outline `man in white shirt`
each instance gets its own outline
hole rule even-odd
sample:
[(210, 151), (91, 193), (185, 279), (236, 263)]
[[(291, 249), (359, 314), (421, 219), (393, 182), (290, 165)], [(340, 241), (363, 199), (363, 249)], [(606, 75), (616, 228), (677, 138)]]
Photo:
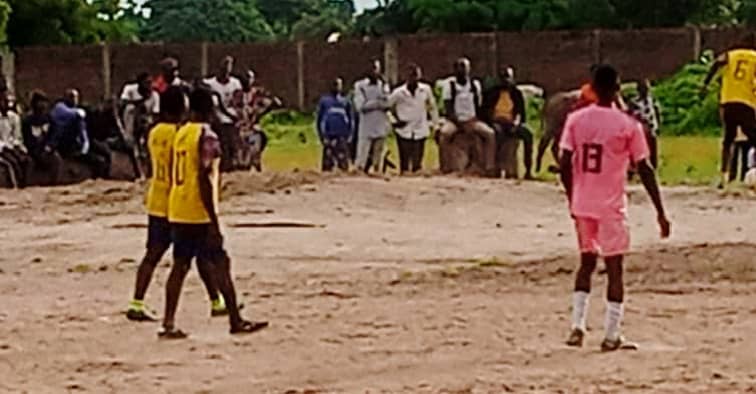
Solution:
[(417, 64), (411, 64), (407, 70), (406, 83), (393, 91), (389, 98), (389, 105), (396, 120), (394, 127), (397, 139), (400, 163), (400, 171), (403, 175), (408, 172), (413, 173), (421, 170), (426, 140), (430, 134), (431, 126), (428, 120), (430, 115), (434, 128), (438, 123), (439, 119), (438, 111), (432, 89), (429, 85), (419, 81), (422, 77), (422, 70)]
[(26, 175), (30, 162), (30, 158), (23, 143), (20, 118), (10, 107), (9, 99), (7, 91), (0, 91), (0, 165), (6, 168), (10, 183), (14, 187), (26, 187)]
[(222, 146), (221, 171), (229, 171), (233, 169), (237, 160), (237, 149), (241, 143), (238, 129), (236, 126), (238, 119), (238, 115), (232, 104), (235, 93), (244, 90), (240, 80), (232, 75), (234, 67), (234, 57), (227, 56), (222, 59), (218, 72), (214, 77), (206, 79), (203, 81), (215, 93), (216, 115), (219, 124), (216, 130), (218, 131)]
[(496, 176), (496, 139), (494, 130), (479, 119), (479, 113), (482, 102), (482, 91), (480, 82), (471, 77), (471, 64), (468, 58), (460, 58), (455, 62), (454, 69), (455, 75), (442, 82), (442, 98), (444, 102), (446, 120), (439, 133), (439, 144), (441, 148), (441, 163), (450, 162), (443, 157), (446, 153), (444, 147), (448, 145), (456, 134), (461, 132), (477, 134), (483, 140), (484, 154), (484, 170), (487, 176)]
[(132, 146), (139, 143), (137, 153), (145, 153), (141, 148), (147, 141), (140, 141), (151, 127), (154, 120), (160, 112), (160, 94), (152, 88), (152, 79), (148, 73), (142, 73), (137, 76), (136, 82), (125, 84), (120, 96), (121, 121), (122, 121), (127, 145)]
[(357, 82), (354, 88), (354, 105), (359, 117), (357, 152), (355, 162), (356, 167), (369, 173), (368, 161), (377, 172), (380, 168), (386, 139), (390, 126), (388, 111), (389, 107), (388, 103), (389, 89), (381, 74), (381, 63), (377, 60), (373, 60), (367, 77)]

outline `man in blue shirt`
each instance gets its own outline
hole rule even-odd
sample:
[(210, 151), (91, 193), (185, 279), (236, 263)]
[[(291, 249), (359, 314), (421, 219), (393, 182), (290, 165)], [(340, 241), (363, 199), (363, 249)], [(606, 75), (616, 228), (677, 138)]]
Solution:
[(352, 107), (349, 101), (343, 94), (343, 81), (340, 77), (333, 81), (330, 92), (320, 99), (317, 112), (317, 128), (321, 142), (323, 146), (322, 167), (323, 172), (332, 171), (335, 166), (344, 171), (348, 170), (349, 160), (349, 145), (354, 125)]
[(106, 144), (90, 140), (86, 125), (86, 112), (79, 105), (79, 92), (75, 89), (67, 89), (62, 100), (58, 101), (54, 106), (50, 114), (50, 125), (49, 146), (60, 153), (64, 157), (75, 158), (91, 167), (96, 178), (107, 178), (110, 171), (110, 152)]

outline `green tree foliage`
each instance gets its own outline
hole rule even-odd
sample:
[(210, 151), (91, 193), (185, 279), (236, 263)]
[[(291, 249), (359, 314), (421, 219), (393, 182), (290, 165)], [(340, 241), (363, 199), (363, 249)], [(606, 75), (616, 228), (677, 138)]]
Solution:
[(323, 36), (336, 31), (341, 32), (350, 31), (355, 10), (354, 0), (257, 0), (257, 6), (278, 37), (308, 37)]
[(82, 0), (6, 0), (0, 3), (7, 3), (12, 10), (7, 25), (7, 42), (11, 47), (34, 45), (78, 44), (99, 42), (105, 40), (119, 40), (135, 38), (133, 32), (129, 33), (127, 29), (115, 21), (109, 21), (100, 17), (101, 4), (95, 4)]
[(7, 40), (6, 31), (9, 15), (11, 11), (10, 6), (6, 0), (0, 0), (0, 44), (4, 45), (7, 44)]
[(431, 32), (511, 31), (584, 28), (633, 28), (682, 26), (688, 23), (708, 25), (730, 25), (744, 22), (756, 24), (756, 0), (538, 0), (394, 0), (357, 18), (356, 31), (365, 34), (377, 34)]
[(707, 53), (700, 61), (691, 63), (685, 66), (674, 75), (663, 80), (653, 88), (653, 92), (660, 104), (662, 112), (662, 132), (675, 135), (702, 134), (719, 135), (718, 100), (719, 87), (714, 84), (710, 87), (705, 98), (701, 99), (698, 94), (700, 88), (711, 65), (713, 54)]
[(144, 7), (150, 10), (150, 16), (142, 33), (144, 38), (151, 41), (171, 41), (176, 42), (199, 41), (226, 42), (243, 42), (274, 38), (273, 30), (257, 7), (255, 1), (251, 0), (148, 0)]

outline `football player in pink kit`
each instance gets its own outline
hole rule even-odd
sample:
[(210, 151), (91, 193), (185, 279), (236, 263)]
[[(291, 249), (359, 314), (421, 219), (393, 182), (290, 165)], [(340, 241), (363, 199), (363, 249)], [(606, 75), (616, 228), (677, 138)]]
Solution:
[(561, 141), (561, 179), (565, 187), (572, 215), (575, 221), (581, 255), (581, 262), (576, 279), (573, 298), (572, 332), (566, 344), (573, 346), (582, 346), (586, 330), (586, 320), (592, 275), (596, 267), (599, 254), (604, 256), (608, 278), (607, 305), (605, 325), (606, 335), (600, 347), (604, 351), (612, 351), (622, 348), (638, 348), (633, 344), (626, 342), (620, 334), (624, 295), (623, 274), (623, 257), (630, 245), (629, 231), (626, 222), (627, 199), (625, 190), (627, 169), (631, 163), (636, 165), (642, 182), (656, 209), (662, 238), (669, 237), (670, 227), (663, 206), (655, 173), (648, 160), (648, 150), (642, 126), (626, 114), (611, 107), (620, 89), (619, 76), (615, 69), (607, 65), (601, 65), (595, 72), (592, 85), (599, 98), (598, 102), (571, 114), (567, 119)]

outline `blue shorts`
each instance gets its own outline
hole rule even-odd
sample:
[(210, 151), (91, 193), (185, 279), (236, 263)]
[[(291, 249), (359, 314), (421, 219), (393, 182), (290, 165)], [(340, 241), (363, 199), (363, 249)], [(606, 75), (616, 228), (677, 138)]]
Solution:
[(223, 240), (219, 233), (213, 235), (212, 224), (192, 224), (172, 223), (171, 225), (173, 244), (173, 253), (174, 259), (192, 259), (197, 258), (199, 262), (207, 262), (214, 263), (227, 258), (227, 254), (223, 246)]
[(167, 218), (148, 215), (148, 231), (146, 247), (149, 249), (159, 249), (166, 250), (171, 246), (172, 242), (171, 226), (167, 219)]

